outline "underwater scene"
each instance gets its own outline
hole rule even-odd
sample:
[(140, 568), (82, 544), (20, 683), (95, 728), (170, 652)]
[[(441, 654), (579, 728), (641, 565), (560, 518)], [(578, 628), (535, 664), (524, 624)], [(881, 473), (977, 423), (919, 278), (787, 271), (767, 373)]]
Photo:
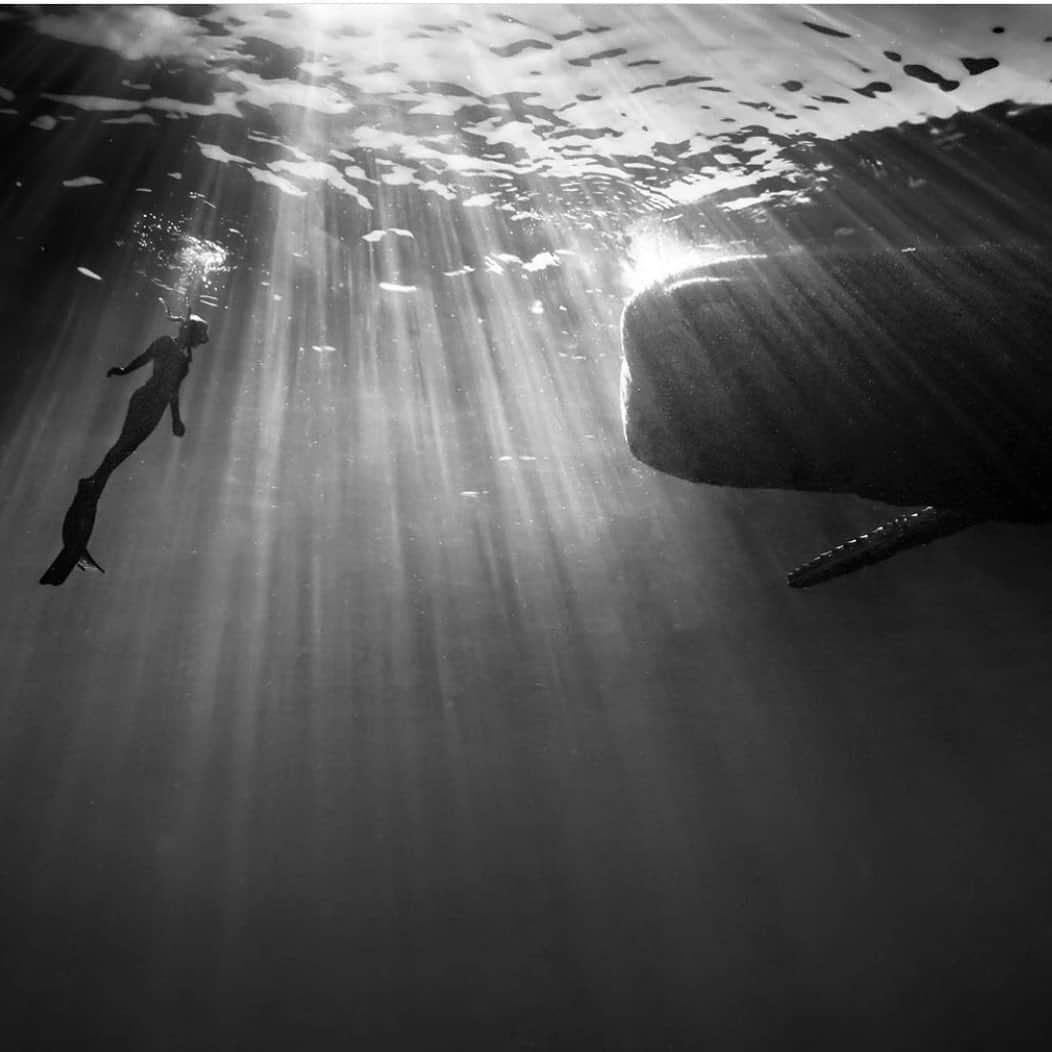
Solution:
[(1052, 351), (1052, 6), (342, 4), (0, 7), (0, 454), (0, 937), (6, 1048), (22, 1050), (409, 1049), (515, 1050), (978, 1049), (1044, 1047), (1052, 957)]

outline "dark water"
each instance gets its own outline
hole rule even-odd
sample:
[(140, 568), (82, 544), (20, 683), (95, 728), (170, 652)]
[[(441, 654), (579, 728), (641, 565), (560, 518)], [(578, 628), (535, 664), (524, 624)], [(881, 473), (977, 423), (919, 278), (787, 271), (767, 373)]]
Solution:
[[(786, 568), (874, 521), (875, 505), (846, 497), (694, 487), (643, 468), (625, 450), (618, 407), (619, 311), (640, 281), (714, 253), (829, 243), (883, 245), (1048, 237), (1051, 8), (455, 7), (7, 9), (0, 13), (0, 483), (0, 955), (17, 1049), (412, 1048), (560, 1049), (989, 1048), (1039, 1041), (1052, 958), (1048, 828), (1052, 585), (1048, 527), (983, 526), (806, 594), (784, 588)], [(106, 576), (76, 573), (59, 590), (40, 587), (77, 480), (99, 465), (144, 374), (106, 379), (170, 326), (156, 299), (180, 309), (187, 294), (212, 331), (182, 388), (183, 439), (165, 421), (105, 487), (90, 548)]]

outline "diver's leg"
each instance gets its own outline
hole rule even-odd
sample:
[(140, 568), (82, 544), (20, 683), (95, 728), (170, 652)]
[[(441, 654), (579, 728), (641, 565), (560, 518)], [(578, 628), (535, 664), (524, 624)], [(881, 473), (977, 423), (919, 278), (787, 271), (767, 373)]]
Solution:
[(178, 389), (169, 402), (173, 434), (177, 437), (182, 437), (185, 433), (185, 426), (182, 420), (180, 412), (179, 396)]
[(136, 450), (155, 428), (164, 412), (165, 404), (148, 393), (141, 390), (133, 394), (120, 435), (90, 479), (95, 486), (101, 488), (115, 469)]

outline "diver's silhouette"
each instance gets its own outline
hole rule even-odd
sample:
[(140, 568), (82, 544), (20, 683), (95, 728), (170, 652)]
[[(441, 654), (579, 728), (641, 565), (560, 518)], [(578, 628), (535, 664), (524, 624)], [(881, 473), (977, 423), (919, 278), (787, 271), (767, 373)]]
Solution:
[(166, 409), (170, 409), (173, 433), (180, 438), (186, 433), (179, 409), (179, 387), (188, 373), (194, 347), (209, 342), (207, 323), (197, 315), (189, 315), (181, 321), (178, 338), (163, 336), (154, 341), (145, 351), (124, 367), (115, 367), (108, 370), (107, 377), (124, 376), (153, 361), (153, 372), (149, 380), (132, 395), (121, 434), (89, 480), (101, 490), (114, 470), (150, 435), (160, 421)]
[(128, 375), (150, 361), (154, 369), (149, 380), (132, 395), (121, 433), (92, 476), (79, 480), (77, 492), (66, 514), (62, 528), (63, 550), (40, 579), (40, 584), (61, 585), (75, 568), (103, 571), (86, 549), (94, 527), (99, 497), (112, 472), (150, 435), (160, 421), (166, 409), (170, 409), (173, 433), (180, 438), (186, 433), (179, 409), (179, 388), (188, 373), (194, 347), (209, 341), (207, 322), (188, 311), (185, 317), (172, 316), (165, 305), (169, 319), (180, 323), (178, 337), (161, 336), (126, 366), (108, 369), (107, 377)]
[(77, 493), (65, 516), (62, 529), (63, 549), (40, 579), (40, 583), (57, 586), (63, 584), (75, 566), (85, 570), (104, 572), (86, 549), (93, 529), (101, 488), (90, 479), (83, 479), (79, 481)]

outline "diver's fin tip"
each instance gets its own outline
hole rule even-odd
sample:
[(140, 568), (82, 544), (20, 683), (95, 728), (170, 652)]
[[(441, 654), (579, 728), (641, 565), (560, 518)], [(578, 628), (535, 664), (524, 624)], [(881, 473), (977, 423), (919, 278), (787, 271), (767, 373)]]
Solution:
[(41, 577), (38, 582), (42, 585), (59, 586), (64, 583), (68, 575), (68, 571), (64, 572), (61, 566), (52, 565)]
[(101, 573), (105, 573), (104, 569), (98, 564), (90, 554), (86, 550), (76, 564), (81, 571), (89, 571)]

